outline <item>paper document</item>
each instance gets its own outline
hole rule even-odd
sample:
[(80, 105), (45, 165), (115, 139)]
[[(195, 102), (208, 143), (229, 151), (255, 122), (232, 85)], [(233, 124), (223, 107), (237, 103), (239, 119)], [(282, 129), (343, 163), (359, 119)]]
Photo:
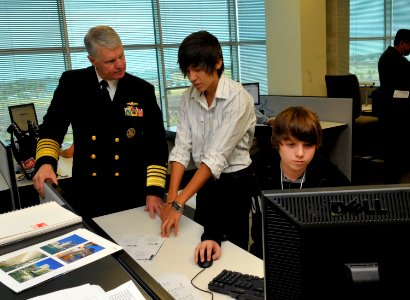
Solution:
[(78, 300), (109, 300), (104, 290), (100, 286), (96, 285), (85, 284), (80, 286), (65, 289), (57, 291), (43, 295), (28, 299), (29, 300), (53, 300), (57, 299), (62, 300), (69, 300), (73, 299)]
[(149, 262), (153, 260), (166, 239), (156, 236), (152, 236), (144, 235), (146, 236), (130, 235), (125, 235), (120, 239), (119, 243), (128, 254), (135, 260), (139, 262)]
[(57, 299), (62, 300), (73, 300), (71, 299), (80, 300), (134, 300), (145, 299), (141, 293), (132, 281), (129, 281), (110, 291), (106, 292), (98, 285), (94, 285), (86, 284), (79, 286), (71, 288), (61, 290), (43, 295), (28, 299), (29, 300), (53, 300)]
[(195, 289), (192, 285), (190, 281), (185, 275), (176, 273), (166, 273), (156, 278), (156, 279), (161, 285), (171, 296), (177, 300), (192, 300), (209, 299), (207, 294), (202, 295), (199, 290)]
[(145, 298), (132, 281), (128, 281), (120, 286), (106, 293), (106, 296), (107, 294), (109, 300), (134, 300), (145, 299)]
[(55, 202), (47, 202), (38, 205), (17, 210), (2, 214), (0, 214), (0, 225), (0, 245), (2, 245), (38, 235), (81, 222), (82, 218)]
[(408, 99), (409, 97), (409, 91), (395, 90), (393, 96), (393, 98), (397, 98)]
[(0, 256), (0, 281), (11, 289), (17, 293), (26, 289), (34, 286), (59, 275), (66, 273), (95, 261), (122, 249), (121, 247), (85, 229), (81, 228), (55, 238)]

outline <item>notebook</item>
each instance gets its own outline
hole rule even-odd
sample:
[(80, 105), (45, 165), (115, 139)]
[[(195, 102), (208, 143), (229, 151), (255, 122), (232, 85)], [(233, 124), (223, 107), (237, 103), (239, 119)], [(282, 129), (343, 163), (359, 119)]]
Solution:
[(28, 238), (72, 225), (82, 222), (82, 218), (53, 201), (21, 209), (2, 214), (0, 214), (0, 235), (0, 246), (6, 244)]

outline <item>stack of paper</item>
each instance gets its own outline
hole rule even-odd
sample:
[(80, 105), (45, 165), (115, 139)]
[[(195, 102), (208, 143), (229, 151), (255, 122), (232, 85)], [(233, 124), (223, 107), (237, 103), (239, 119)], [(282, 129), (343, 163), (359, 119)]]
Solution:
[(33, 298), (27, 300), (53, 300), (57, 299), (64, 300), (72, 300), (70, 299), (82, 300), (146, 300), (143, 296), (132, 281), (129, 281), (110, 291), (106, 292), (98, 285), (85, 284), (77, 287), (61, 290), (51, 293)]
[(0, 235), (0, 245), (2, 245), (38, 235), (81, 222), (82, 218), (70, 211), (55, 202), (47, 202), (38, 205), (2, 214), (0, 214)]

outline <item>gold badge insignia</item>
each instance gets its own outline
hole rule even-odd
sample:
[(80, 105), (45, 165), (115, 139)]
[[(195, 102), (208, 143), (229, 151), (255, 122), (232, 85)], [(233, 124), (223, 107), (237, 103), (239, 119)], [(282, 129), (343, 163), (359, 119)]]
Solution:
[(136, 132), (135, 129), (136, 128), (129, 128), (127, 131), (126, 135), (129, 139), (130, 138), (134, 137)]

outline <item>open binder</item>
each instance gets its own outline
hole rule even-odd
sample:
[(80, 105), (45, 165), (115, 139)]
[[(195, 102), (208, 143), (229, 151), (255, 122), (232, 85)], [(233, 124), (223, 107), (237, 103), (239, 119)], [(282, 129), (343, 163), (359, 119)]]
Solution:
[(44, 203), (38, 205), (16, 210), (6, 213), (0, 215), (0, 224), (4, 224), (0, 228), (0, 246), (28, 238), (79, 223), (82, 221), (82, 217), (77, 215), (53, 201)]

